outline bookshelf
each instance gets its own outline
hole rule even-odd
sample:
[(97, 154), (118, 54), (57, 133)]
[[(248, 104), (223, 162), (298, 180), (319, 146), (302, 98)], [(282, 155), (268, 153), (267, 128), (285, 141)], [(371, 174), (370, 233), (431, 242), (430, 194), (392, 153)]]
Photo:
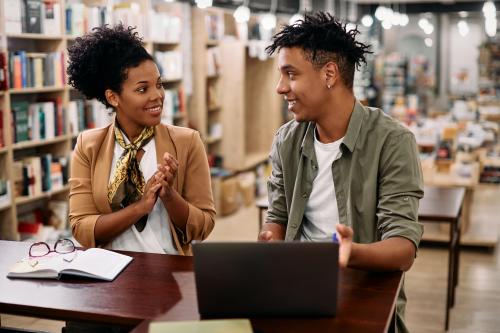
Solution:
[[(275, 90), (279, 77), (276, 58), (272, 58), (262, 61), (249, 56), (247, 42), (238, 39), (236, 26), (231, 12), (213, 9), (205, 10), (192, 8), (193, 47), (193, 73), (203, 73), (193, 77), (193, 94), (190, 105), (190, 119), (204, 139), (208, 154), (222, 157), (223, 168), (236, 173), (251, 169), (267, 160), (275, 132), (284, 121), (282, 110), (282, 100)], [(214, 130), (214, 124), (220, 127)], [(211, 65), (212, 60), (216, 65)], [(211, 70), (215, 66), (215, 71)]]
[[(164, 122), (197, 129), (203, 138), (210, 161), (221, 165), (235, 173), (253, 168), (266, 160), (276, 130), (283, 122), (281, 98), (274, 91), (279, 76), (274, 58), (262, 62), (249, 57), (246, 42), (238, 41), (232, 12), (213, 8), (202, 10), (185, 3), (176, 2), (168, 3), (162, 0), (56, 0), (57, 15), (49, 34), (28, 32), (21, 29), (12, 29), (12, 16), (6, 21), (4, 4), (21, 0), (5, 0), (0, 3), (0, 50), (5, 56), (7, 67), (14, 56), (28, 57), (35, 63), (51, 57), (61, 57), (60, 76), (52, 78), (51, 84), (34, 80), (26, 85), (22, 80), (5, 91), (0, 88), (0, 104), (4, 146), (0, 146), (0, 179), (8, 182), (11, 196), (2, 201), (0, 182), (0, 239), (20, 240), (18, 229), (19, 216), (46, 205), (49, 200), (67, 200), (69, 191), (67, 184), (30, 195), (14, 195), (14, 185), (19, 173), (19, 161), (37, 156), (67, 157), (68, 164), (78, 133), (88, 127), (106, 125), (106, 117), (90, 125), (86, 119), (82, 122), (78, 115), (84, 114), (85, 119), (88, 115), (105, 114), (105, 110), (92, 101), (84, 101), (79, 92), (68, 86), (65, 77), (65, 63), (67, 59), (67, 47), (74, 43), (77, 37), (89, 31), (94, 26), (121, 21), (126, 25), (137, 26), (139, 34), (144, 37), (145, 47), (155, 58), (166, 74), (163, 82), (166, 92)], [(16, 130), (12, 109), (18, 103), (23, 101), (31, 105), (48, 101), (59, 101), (54, 107), (62, 106), (63, 123), (55, 135), (18, 140), (14, 137)]]
[(282, 97), (277, 94), (275, 90), (279, 77), (277, 58), (269, 58), (263, 61), (249, 56), (248, 48), (246, 43), (238, 40), (228, 40), (221, 46), (222, 72), (228, 72), (232, 73), (222, 78), (222, 90), (232, 92), (229, 94), (225, 94), (222, 100), (222, 109), (232, 111), (225, 114), (223, 118), (224, 134), (224, 139), (222, 143), (222, 152), (226, 168), (237, 171), (241, 171), (251, 169), (267, 160), (275, 133), (284, 120), (282, 111), (283, 101)]
[[(13, 3), (20, 6), (21, 0), (3, 0), (0, 4), (0, 52), (4, 54), (5, 66), (9, 72), (9, 62), (14, 56), (31, 58), (34, 73), (36, 69), (35, 62), (42, 63), (44, 68), (48, 68), (47, 58), (56, 57), (53, 75), (61, 75), (52, 78), (52, 84), (45, 78), (37, 82), (35, 76), (29, 78), (19, 77), (16, 85), (10, 84), (9, 89), (3, 90), (0, 84), (0, 103), (3, 144), (0, 148), (0, 239), (19, 240), (23, 237), (18, 231), (19, 218), (39, 208), (47, 207), (50, 200), (68, 201), (69, 187), (66, 181), (52, 188), (27, 195), (23, 193), (15, 194), (15, 184), (20, 172), (19, 161), (32, 160), (34, 156), (49, 156), (69, 170), (70, 156), (77, 136), (89, 123), (75, 129), (76, 115), (83, 111), (86, 118), (88, 110), (94, 114), (104, 111), (93, 101), (83, 101), (83, 97), (66, 82), (65, 67), (67, 59), (67, 48), (81, 35), (90, 31), (92, 27), (108, 23), (114, 24), (120, 21), (127, 25), (137, 26), (139, 33), (143, 36), (146, 48), (165, 69), (165, 73), (176, 73), (165, 77), (163, 83), (170, 100), (165, 102), (170, 108), (164, 112), (168, 115), (162, 121), (181, 126), (188, 126), (188, 119), (184, 92), (185, 78), (182, 61), (184, 57), (186, 34), (190, 36), (192, 31), (180, 29), (187, 13), (191, 12), (189, 4), (172, 3), (156, 0), (117, 1), (113, 0), (85, 0), (77, 1), (59, 0), (55, 2), (55, 20), (44, 25), (47, 19), (41, 18), (41, 27), (29, 28), (37, 30), (28, 32), (20, 17), (16, 18), (12, 13)], [(24, 102), (30, 107), (34, 104), (47, 102), (54, 101), (54, 110), (61, 106), (62, 122), (53, 134), (19, 139), (16, 135), (15, 105)], [(2, 196), (1, 180), (6, 180), (9, 190), (8, 196)], [(103, 125), (109, 119), (104, 117), (93, 126)], [(67, 21), (67, 10), (71, 11), (72, 21)], [(165, 57), (159, 60), (157, 56)]]
[(223, 131), (221, 120), (223, 113), (223, 109), (221, 106), (221, 80), (224, 75), (221, 71), (220, 58), (220, 47), (223, 42), (224, 28), (224, 12), (213, 8), (204, 10), (196, 8), (192, 8), (192, 29), (193, 33), (192, 42), (192, 47), (193, 55), (192, 59), (193, 73), (196, 73), (193, 78), (193, 94), (190, 101), (190, 121), (200, 133), (205, 143), (208, 156), (212, 156), (212, 162), (215, 156), (221, 156), (221, 146)]

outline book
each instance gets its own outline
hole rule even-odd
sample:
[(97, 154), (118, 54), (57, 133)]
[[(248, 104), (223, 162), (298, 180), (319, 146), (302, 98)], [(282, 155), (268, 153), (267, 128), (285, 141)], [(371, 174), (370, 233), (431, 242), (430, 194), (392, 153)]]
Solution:
[(15, 264), (8, 272), (7, 277), (12, 278), (38, 278), (59, 279), (64, 275), (69, 275), (85, 277), (107, 281), (113, 281), (132, 260), (133, 258), (122, 254), (99, 248), (91, 248), (86, 250), (78, 250), (72, 253), (66, 254), (51, 253), (52, 255), (34, 258), (25, 258)]
[(26, 27), (26, 33), (42, 33), (42, 4), (41, 0), (25, 0), (24, 5), (25, 3)]
[(22, 33), (22, 0), (4, 0), (3, 3), (3, 15), (5, 22), (5, 32), (8, 34), (18, 34)]
[(188, 321), (153, 322), (149, 326), (149, 333), (202, 333), (200, 332), (207, 333), (252, 333), (253, 331), (250, 321), (247, 319), (218, 319), (214, 320)]

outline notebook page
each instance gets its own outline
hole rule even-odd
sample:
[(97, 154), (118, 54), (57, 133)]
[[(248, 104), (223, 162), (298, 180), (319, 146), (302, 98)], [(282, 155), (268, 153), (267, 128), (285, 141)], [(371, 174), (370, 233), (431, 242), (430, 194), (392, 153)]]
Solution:
[(107, 280), (113, 280), (128, 264), (133, 259), (131, 257), (107, 250), (98, 248), (91, 248), (82, 253), (78, 253), (78, 257), (63, 271), (70, 273), (74, 270), (87, 273), (99, 278)]

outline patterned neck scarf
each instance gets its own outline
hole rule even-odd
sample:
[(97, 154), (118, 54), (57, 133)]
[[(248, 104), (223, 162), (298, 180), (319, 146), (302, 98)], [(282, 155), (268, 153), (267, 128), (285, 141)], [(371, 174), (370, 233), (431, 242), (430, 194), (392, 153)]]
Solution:
[[(144, 177), (139, 167), (139, 163), (136, 158), (137, 152), (143, 148), (154, 136), (154, 131), (153, 127), (145, 127), (140, 134), (134, 141), (127, 144), (117, 122), (115, 122), (114, 132), (116, 142), (125, 150), (116, 163), (114, 174), (112, 176), (112, 180), (108, 186), (108, 200), (113, 211), (119, 210), (141, 199), (144, 192), (145, 184)], [(140, 232), (142, 232), (146, 224), (148, 216), (144, 215), (135, 225), (136, 229)]]

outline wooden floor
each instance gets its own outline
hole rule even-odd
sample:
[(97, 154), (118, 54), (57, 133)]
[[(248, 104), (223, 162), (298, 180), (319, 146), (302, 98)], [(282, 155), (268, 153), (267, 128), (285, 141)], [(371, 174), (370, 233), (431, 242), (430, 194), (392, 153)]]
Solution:
[[(450, 312), (450, 333), (500, 333), (500, 257), (497, 250), (489, 251), (466, 248), (461, 251), (460, 276), (455, 307)], [(406, 288), (408, 299), (406, 318), (411, 333), (427, 333), (444, 332), (444, 322), (447, 268), (447, 249), (425, 246), (420, 249), (414, 265), (406, 275)], [(232, 216), (218, 219), (214, 230), (208, 241), (225, 240), (255, 240), (258, 230), (258, 211), (255, 207), (242, 208)], [(480, 191), (476, 191), (472, 208), (471, 221), (475, 228), (483, 228), (499, 236), (500, 214), (500, 186), (496, 187), (488, 187)], [(49, 332), (60, 332), (64, 323), (23, 317), (1, 315), (1, 322), (3, 326), (33, 329)]]

